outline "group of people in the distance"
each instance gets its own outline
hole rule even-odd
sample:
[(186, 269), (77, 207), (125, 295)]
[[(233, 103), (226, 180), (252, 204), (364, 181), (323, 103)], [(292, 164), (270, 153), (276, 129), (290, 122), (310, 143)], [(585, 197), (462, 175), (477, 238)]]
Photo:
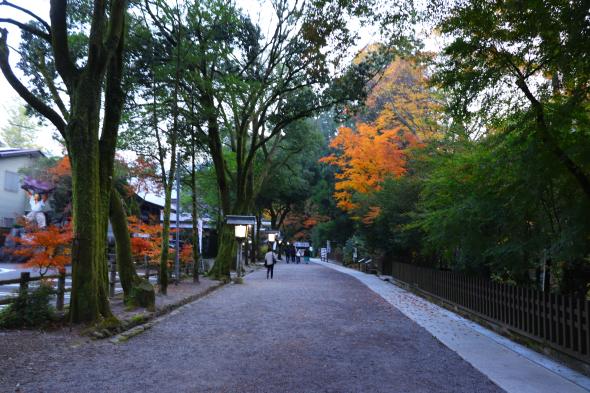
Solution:
[(293, 245), (287, 245), (284, 251), (287, 264), (288, 263), (295, 263), (299, 264), (302, 260), (308, 265), (311, 254), (310, 250), (308, 248), (302, 249), (304, 248), (297, 248)]
[[(284, 250), (285, 258), (287, 263), (294, 263), (298, 264), (302, 262), (302, 258), (307, 265), (308, 264), (311, 256), (311, 251), (308, 249), (297, 248), (293, 245), (287, 245)], [(267, 279), (272, 279), (274, 271), (274, 265), (278, 262), (278, 257), (276, 253), (273, 249), (273, 243), (267, 244), (268, 250), (264, 258), (264, 264), (267, 269)]]

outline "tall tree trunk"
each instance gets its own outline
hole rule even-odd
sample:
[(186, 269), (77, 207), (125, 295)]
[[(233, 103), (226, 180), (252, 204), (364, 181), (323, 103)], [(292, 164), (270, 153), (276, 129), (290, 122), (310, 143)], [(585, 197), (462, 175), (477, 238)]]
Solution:
[(191, 196), (192, 218), (192, 241), (193, 247), (192, 251), (193, 267), (193, 282), (199, 282), (199, 268), (201, 256), (200, 253), (198, 239), (198, 223), (199, 215), (198, 217), (197, 194), (196, 172), (195, 159), (196, 149), (194, 136), (193, 136), (191, 145), (192, 149), (191, 154)]
[[(231, 205), (230, 191), (228, 179), (225, 171), (226, 165), (223, 155), (223, 152), (217, 119), (214, 115), (215, 106), (212, 97), (208, 96), (201, 99), (201, 104), (209, 110), (210, 115), (207, 120), (208, 130), (208, 145), (213, 160), (218, 188), (218, 192), (222, 213), (221, 222), (224, 216), (233, 213)], [(229, 281), (232, 263), (235, 257), (236, 248), (233, 227), (219, 222), (218, 249), (214, 264), (209, 273), (214, 279)]]
[[(110, 196), (111, 178), (104, 176), (101, 166), (109, 167), (108, 158), (101, 157), (99, 134), (99, 125), (101, 101), (101, 84), (102, 76), (93, 74), (89, 69), (79, 79), (72, 98), (70, 118), (66, 129), (68, 153), (71, 161), (72, 171), (72, 188), (74, 240), (72, 250), (72, 293), (70, 305), (70, 318), (72, 322), (99, 322), (104, 319), (112, 318), (108, 297), (108, 270), (106, 254), (106, 245), (108, 206), (108, 200)], [(107, 185), (109, 190), (103, 189)], [(108, 195), (104, 198), (105, 191)]]
[(113, 189), (110, 201), (110, 219), (116, 244), (116, 263), (122, 288), (124, 292), (124, 298), (127, 305), (144, 307), (153, 310), (155, 306), (155, 294), (153, 286), (146, 280), (139, 277), (136, 271), (132, 256), (130, 238), (125, 211), (119, 192)]
[(172, 159), (168, 180), (165, 186), (165, 200), (163, 216), (162, 231), (162, 240), (160, 264), (159, 282), (160, 288), (160, 293), (167, 294), (168, 281), (169, 275), (168, 270), (169, 248), (170, 224), (171, 202), (171, 197), (174, 175), (174, 168), (176, 160), (174, 155)]
[[(60, 114), (24, 86), (13, 73), (8, 58), (7, 31), (0, 28), (0, 67), (8, 82), (26, 102), (54, 125), (65, 140), (72, 167), (73, 228), (74, 236), (72, 251), (72, 291), (69, 317), (72, 322), (97, 322), (112, 318), (108, 298), (108, 285), (106, 253), (106, 234), (114, 157), (118, 129), (124, 97), (121, 86), (127, 2), (123, 0), (113, 0), (108, 3), (96, 1), (93, 8), (86, 63), (81, 67), (71, 55), (69, 45), (67, 2), (63, 0), (50, 0), (50, 26), (51, 34), (41, 37), (52, 49), (55, 69), (66, 86), (70, 102), (69, 113)], [(106, 97), (103, 116), (101, 116), (101, 99), (103, 92)], [(63, 112), (66, 105), (55, 102)], [(102, 133), (99, 129), (101, 117), (103, 121)], [(28, 63), (34, 69), (39, 66), (34, 63)], [(54, 81), (45, 81), (50, 86)]]
[(210, 271), (210, 276), (216, 279), (225, 280), (229, 280), (231, 269), (235, 262), (236, 252), (236, 243), (234, 233), (234, 228), (230, 225), (222, 224), (218, 238), (218, 252), (213, 266)]
[[(72, 322), (95, 322), (112, 317), (108, 301), (108, 293), (107, 262), (105, 257), (106, 233), (102, 224), (101, 216), (109, 215), (100, 200), (101, 190), (99, 176), (98, 148), (80, 138), (71, 141), (69, 155), (71, 160), (72, 170), (73, 215), (74, 238), (72, 252), (72, 290), (70, 306), (70, 318)], [(84, 150), (84, 154), (77, 153)]]
[[(162, 234), (163, 238), (160, 265), (160, 292), (167, 295), (168, 277), (168, 267), (170, 223), (171, 201), (171, 195), (174, 184), (177, 163), (176, 151), (177, 153), (178, 123), (179, 112), (178, 109), (178, 96), (180, 73), (180, 45), (176, 46), (173, 104), (173, 118), (172, 133), (169, 137), (170, 148), (171, 152), (171, 162), (168, 174), (168, 180), (164, 181), (165, 193), (165, 201)], [(176, 41), (180, 44), (181, 34), (180, 14), (178, 24), (175, 28), (177, 33)], [(180, 199), (180, 195), (176, 195), (177, 204), (176, 215), (180, 214), (178, 207)], [(180, 277), (176, 277), (177, 283)], [(179, 250), (179, 245), (177, 244), (177, 250)], [(163, 168), (163, 159), (161, 159), (162, 165)], [(175, 11), (179, 12), (178, 7)], [(175, 229), (179, 231), (180, 227)]]

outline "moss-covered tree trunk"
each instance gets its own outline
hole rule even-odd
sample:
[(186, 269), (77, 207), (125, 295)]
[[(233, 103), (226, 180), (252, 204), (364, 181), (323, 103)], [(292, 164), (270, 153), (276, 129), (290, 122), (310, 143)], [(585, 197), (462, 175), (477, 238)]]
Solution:
[[(165, 200), (162, 235), (162, 245), (160, 265), (160, 293), (167, 294), (168, 278), (169, 240), (170, 228), (171, 195), (174, 184), (177, 162), (177, 147), (179, 131), (179, 110), (178, 106), (181, 65), (181, 49), (182, 29), (180, 11), (177, 4), (175, 11), (177, 13), (175, 21), (176, 41), (175, 53), (174, 57), (175, 65), (174, 84), (172, 102), (173, 120), (172, 129), (168, 137), (168, 142), (170, 146), (171, 161), (167, 180), (164, 170), (162, 172), (163, 182), (165, 190)], [(164, 169), (164, 160), (162, 156), (162, 149), (159, 149), (162, 169)], [(178, 207), (181, 195), (177, 195), (177, 204), (176, 215), (180, 214)], [(177, 283), (181, 277), (176, 277)]]
[[(224, 159), (219, 127), (215, 113), (215, 105), (212, 95), (205, 95), (201, 100), (202, 107), (207, 109), (208, 119), (207, 117), (208, 141), (209, 150), (214, 164), (220, 204), (223, 216), (234, 212), (231, 205), (230, 188), (227, 176), (226, 169), (227, 164)], [(233, 227), (220, 222), (219, 226), (218, 249), (214, 264), (209, 273), (212, 278), (227, 281), (229, 280), (232, 263), (235, 257), (235, 244), (234, 231)]]
[(120, 282), (123, 289), (125, 302), (127, 305), (144, 307), (148, 309), (154, 309), (155, 305), (155, 294), (153, 286), (146, 280), (139, 277), (136, 271), (132, 256), (130, 238), (124, 206), (119, 192), (113, 189), (110, 202), (110, 219), (116, 244), (116, 265), (118, 270)]
[(222, 224), (218, 241), (219, 246), (218, 249), (214, 264), (209, 273), (212, 278), (226, 281), (229, 280), (231, 270), (235, 264), (236, 250), (236, 243), (234, 233), (234, 228), (230, 225)]
[[(72, 169), (73, 217), (73, 225), (74, 237), (72, 249), (72, 289), (70, 307), (70, 318), (72, 322), (94, 322), (112, 317), (108, 302), (108, 293), (107, 262), (105, 256), (106, 234), (100, 217), (109, 213), (101, 203), (101, 185), (99, 173), (99, 162), (98, 143), (92, 143), (91, 137), (92, 131), (80, 126), (78, 131), (71, 130), (72, 134), (77, 135), (68, 144), (68, 148)], [(74, 126), (86, 123), (82, 119), (79, 123), (73, 122)], [(81, 149), (85, 150), (84, 154), (79, 153)]]

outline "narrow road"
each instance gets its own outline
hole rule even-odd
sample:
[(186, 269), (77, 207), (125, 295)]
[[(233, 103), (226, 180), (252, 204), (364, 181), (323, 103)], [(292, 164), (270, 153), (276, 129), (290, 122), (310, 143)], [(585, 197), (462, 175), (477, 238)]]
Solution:
[[(267, 281), (264, 271), (258, 271), (246, 277), (244, 285), (230, 285), (191, 305), (178, 314), (170, 316), (146, 332), (122, 344), (115, 345), (105, 341), (76, 343), (69, 339), (59, 343), (46, 343), (45, 347), (17, 355), (10, 361), (3, 355), (0, 373), (6, 373), (0, 383), (0, 391), (14, 391), (17, 382), (22, 392), (284, 392), (501, 392), (500, 388), (425, 331), (354, 278), (318, 265), (287, 265), (280, 263), (275, 269), (275, 278)], [(0, 333), (0, 345), (6, 342)]]

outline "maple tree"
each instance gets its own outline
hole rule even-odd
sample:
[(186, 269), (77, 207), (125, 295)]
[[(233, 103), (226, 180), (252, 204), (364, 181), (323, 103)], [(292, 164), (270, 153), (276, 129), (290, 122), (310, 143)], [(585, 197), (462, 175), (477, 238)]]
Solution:
[(129, 231), (131, 234), (131, 244), (132, 254), (137, 258), (148, 257), (149, 262), (157, 265), (157, 261), (160, 256), (161, 249), (160, 247), (162, 239), (162, 227), (158, 224), (148, 224), (141, 221), (136, 216), (128, 217), (129, 227)]
[(71, 164), (68, 156), (64, 156), (53, 166), (48, 169), (47, 173), (52, 181), (57, 181), (63, 177), (71, 176)]
[(367, 123), (358, 123), (355, 130), (348, 127), (341, 127), (337, 136), (331, 141), (330, 146), (338, 151), (319, 160), (338, 167), (340, 171), (335, 175), (337, 180), (334, 196), (336, 198), (338, 207), (349, 212), (353, 212), (361, 206), (353, 200), (354, 193), (366, 194), (380, 190), (382, 182), (389, 177), (401, 177), (406, 171), (407, 154), (411, 149), (421, 146), (418, 137), (411, 133), (404, 132), (399, 129), (380, 129)]
[(26, 235), (22, 237), (11, 237), (15, 242), (21, 246), (12, 251), (16, 255), (23, 256), (29, 258), (24, 266), (39, 269), (39, 273), (42, 277), (50, 270), (55, 270), (61, 273), (65, 272), (66, 265), (70, 264), (71, 258), (71, 246), (73, 235), (70, 223), (61, 227), (53, 225), (42, 228), (28, 227)]
[(379, 216), (381, 209), (377, 206), (363, 206), (354, 195), (367, 195), (380, 191), (385, 180), (389, 178), (399, 178), (407, 172), (407, 163), (409, 155), (414, 149), (424, 147), (428, 141), (438, 137), (436, 121), (440, 107), (429, 88), (424, 68), (414, 59), (397, 58), (391, 62), (382, 75), (374, 80), (370, 93), (367, 98), (365, 111), (356, 117), (357, 122), (355, 127), (340, 127), (337, 135), (331, 140), (330, 147), (336, 151), (319, 161), (338, 167), (334, 195), (338, 207), (347, 212), (356, 214), (353, 218), (362, 218), (362, 223), (371, 224)]
[(158, 193), (162, 191), (162, 186), (160, 182), (160, 177), (156, 171), (157, 163), (153, 158), (140, 154), (137, 158), (130, 162), (125, 162), (127, 171), (130, 178), (134, 179), (134, 183), (129, 186), (131, 187), (130, 192), (138, 194), (146, 194), (150, 192), (156, 192)]
[(287, 237), (296, 240), (301, 240), (310, 239), (311, 235), (311, 230), (319, 223), (328, 221), (329, 217), (314, 212), (310, 212), (310, 207), (299, 209), (288, 213), (284, 221), (284, 229)]
[(184, 243), (180, 252), (180, 259), (181, 263), (185, 266), (188, 264), (193, 263), (193, 248), (192, 244), (188, 243)]

